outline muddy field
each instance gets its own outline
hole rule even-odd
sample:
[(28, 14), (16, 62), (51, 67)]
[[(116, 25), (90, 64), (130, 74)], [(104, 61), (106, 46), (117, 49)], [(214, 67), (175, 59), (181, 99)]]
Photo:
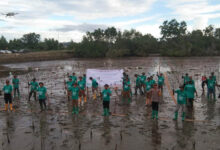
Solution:
[[(21, 99), (14, 101), (15, 112), (10, 112), (0, 111), (0, 150), (67, 150), (71, 149), (78, 150), (139, 150), (145, 149), (190, 150), (194, 149), (203, 150), (216, 150), (220, 149), (220, 105), (219, 98), (217, 101), (207, 100), (205, 96), (201, 96), (201, 76), (205, 74), (208, 75), (214, 70), (218, 81), (220, 82), (219, 68), (220, 64), (220, 57), (208, 58), (165, 58), (149, 57), (147, 58), (109, 59), (98, 59), (94, 60), (84, 59), (74, 59), (66, 61), (47, 61), (12, 64), (4, 65), (3, 69), (14, 68), (9, 71), (18, 70), (28, 73), (19, 76), (21, 84), (20, 88), (21, 92)], [(182, 81), (181, 76), (187, 72), (194, 78), (199, 97), (195, 100), (193, 113), (187, 112), (186, 121), (182, 123), (180, 116), (177, 122), (172, 120), (174, 115), (175, 105), (166, 87), (163, 92), (163, 101), (160, 106), (159, 111), (159, 121), (151, 120), (151, 108), (145, 106), (145, 98), (141, 96), (133, 96), (131, 104), (123, 104), (114, 91), (111, 100), (111, 104), (110, 108), (112, 113), (116, 114), (115, 116), (105, 117), (102, 116), (102, 104), (100, 100), (95, 101), (91, 99), (91, 91), (89, 91), (89, 98), (88, 103), (84, 104), (80, 109), (80, 114), (76, 116), (71, 115), (71, 103), (66, 100), (67, 98), (64, 92), (64, 85), (65, 73), (77, 72), (77, 76), (83, 74), (87, 68), (116, 69), (125, 69), (130, 76), (134, 87), (134, 74), (144, 72), (157, 72), (160, 65), (160, 71), (167, 73), (171, 88), (177, 88)], [(28, 91), (27, 84), (34, 76), (39, 81), (43, 81), (48, 89), (50, 100), (49, 109), (45, 112), (40, 113), (39, 104), (31, 98), (31, 103), (27, 101)], [(0, 102), (1, 110), (3, 110), (4, 104), (3, 97), (0, 95)], [(6, 77), (2, 77), (0, 80), (0, 89)]]

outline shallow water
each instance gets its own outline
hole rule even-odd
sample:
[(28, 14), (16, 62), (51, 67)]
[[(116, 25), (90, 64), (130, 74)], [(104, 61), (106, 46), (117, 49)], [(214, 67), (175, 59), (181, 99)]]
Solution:
[[(220, 57), (190, 58), (167, 58), (149, 57), (147, 58), (99, 59), (75, 59), (60, 61), (50, 61), (9, 64), (4, 66), (16, 69), (27, 70), (32, 68), (33, 72), (19, 76), (21, 83), (21, 100), (14, 100), (15, 112), (0, 112), (0, 149), (11, 150), (17, 149), (28, 150), (65, 150), (69, 149), (94, 150), (100, 149), (111, 150), (173, 149), (177, 150), (186, 149), (190, 150), (193, 149), (205, 150), (210, 149), (220, 149), (219, 136), (220, 138), (220, 107), (219, 98), (216, 102), (212, 100), (208, 101), (205, 97), (201, 96), (201, 76), (205, 74), (208, 75), (213, 71), (216, 75), (219, 82), (220, 80), (219, 71)], [(76, 116), (71, 115), (71, 103), (66, 100), (67, 98), (64, 92), (64, 85), (65, 73), (69, 73), (76, 72), (78, 76), (83, 74), (87, 68), (116, 69), (125, 69), (131, 77), (134, 88), (134, 74), (137, 73), (155, 74), (160, 69), (161, 72), (167, 72), (169, 79), (172, 88), (176, 89), (182, 81), (181, 76), (187, 72), (194, 78), (199, 97), (195, 100), (193, 113), (187, 112), (188, 121), (182, 122), (179, 116), (179, 121), (176, 122), (172, 121), (175, 109), (175, 105), (168, 92), (165, 86), (163, 93), (163, 101), (160, 106), (159, 111), (160, 120), (156, 121), (150, 120), (151, 112), (151, 107), (145, 107), (145, 98), (141, 96), (134, 96), (130, 105), (122, 103), (113, 91), (111, 99), (110, 111), (118, 115), (104, 118), (101, 114), (102, 112), (102, 104), (100, 100), (96, 101), (89, 99), (87, 104), (80, 108), (80, 114)], [(39, 81), (43, 81), (48, 89), (50, 97), (49, 111), (40, 113), (39, 103), (31, 99), (31, 103), (27, 101), (27, 93), (28, 91), (27, 84), (34, 76)], [(1, 96), (0, 106), (4, 107), (3, 97)], [(2, 84), (6, 78), (0, 78)], [(91, 98), (91, 90), (89, 95)]]

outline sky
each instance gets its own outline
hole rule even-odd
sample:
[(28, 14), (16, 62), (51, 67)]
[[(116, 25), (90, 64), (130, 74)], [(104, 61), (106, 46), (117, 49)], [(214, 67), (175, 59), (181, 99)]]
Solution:
[[(157, 38), (161, 37), (159, 26), (166, 20), (170, 20), (174, 18), (180, 21), (186, 21), (188, 26), (188, 31), (191, 31), (195, 29), (203, 29), (212, 23), (216, 28), (220, 26), (220, 0), (0, 0), (0, 35), (4, 36), (9, 40), (15, 38), (20, 38), (24, 34), (32, 32), (40, 34), (42, 40), (45, 38), (53, 38), (58, 40), (61, 42), (67, 42), (71, 40), (76, 42), (80, 42), (87, 31), (93, 31), (98, 28), (107, 29), (105, 28), (113, 26), (122, 31), (126, 29), (135, 29), (144, 34), (150, 33)], [(19, 14), (13, 17), (7, 17), (3, 15), (9, 12), (15, 12)]]

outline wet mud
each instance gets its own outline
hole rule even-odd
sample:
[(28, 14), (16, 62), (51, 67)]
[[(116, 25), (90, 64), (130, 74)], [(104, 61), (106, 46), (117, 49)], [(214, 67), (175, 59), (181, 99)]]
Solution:
[[(201, 85), (201, 75), (210, 75), (210, 72), (215, 72), (218, 81), (220, 82), (219, 70), (220, 62), (220, 57), (190, 58), (172, 58), (150, 57), (146, 58), (108, 59), (98, 59), (94, 60), (84, 59), (74, 59), (66, 61), (49, 61), (22, 63), (4, 65), (4, 70), (29, 70), (29, 72), (19, 75), (21, 96), (20, 100), (14, 99), (14, 112), (3, 112), (4, 105), (3, 96), (0, 96), (0, 104), (1, 108), (0, 115), (0, 150), (67, 150), (71, 149), (78, 150), (96, 150), (100, 149), (111, 150), (135, 150), (150, 149), (187, 150), (191, 150), (195, 149), (202, 150), (220, 149), (219, 136), (220, 138), (220, 101), (207, 100), (205, 96), (201, 96), (202, 92)], [(96, 100), (92, 100), (91, 95), (91, 90), (89, 90), (89, 98), (87, 103), (80, 107), (80, 113), (77, 117), (72, 115), (71, 102), (67, 101), (64, 88), (64, 80), (67, 78), (65, 74), (75, 72), (78, 76), (83, 74), (87, 68), (112, 69), (124, 69), (130, 75), (132, 83), (132, 88), (134, 88), (134, 74), (145, 72), (146, 74), (155, 73), (160, 69), (161, 72), (166, 72), (172, 89), (176, 89), (182, 81), (181, 76), (187, 72), (194, 78), (199, 97), (195, 101), (193, 111), (187, 112), (186, 121), (182, 122), (180, 116), (177, 122), (172, 120), (174, 116), (175, 104), (169, 94), (167, 87), (164, 87), (162, 102), (159, 107), (159, 121), (151, 120), (151, 107), (145, 107), (145, 97), (139, 95), (132, 98), (132, 102), (128, 104), (121, 101), (114, 91), (111, 100), (110, 109), (113, 115), (108, 117), (102, 117), (102, 103), (100, 99)], [(27, 84), (34, 76), (39, 81), (43, 81), (48, 89), (49, 99), (48, 111), (40, 112), (39, 101), (34, 101), (33, 96), (30, 102), (28, 102), (28, 88)], [(8, 76), (0, 77), (0, 88), (3, 83)]]

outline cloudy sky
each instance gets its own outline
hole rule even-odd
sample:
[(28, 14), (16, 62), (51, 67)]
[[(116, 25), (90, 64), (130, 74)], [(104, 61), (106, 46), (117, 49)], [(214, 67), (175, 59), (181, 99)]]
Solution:
[[(42, 38), (55, 38), (62, 42), (71, 40), (79, 42), (86, 31), (92, 31), (97, 28), (105, 28), (109, 26), (114, 26), (121, 30), (133, 28), (143, 33), (150, 33), (156, 37), (160, 37), (160, 32), (159, 27), (164, 20), (168, 20), (175, 18), (179, 21), (185, 20), (187, 22), (189, 31), (196, 29), (204, 29), (207, 25), (212, 24), (216, 27), (220, 27), (220, 0), (31, 0), (0, 0), (0, 35), (4, 35), (8, 39), (17, 38), (21, 37), (24, 33), (35, 32), (41, 34)], [(6, 17), (2, 14), (9, 12), (15, 12), (20, 13), (14, 17)]]

